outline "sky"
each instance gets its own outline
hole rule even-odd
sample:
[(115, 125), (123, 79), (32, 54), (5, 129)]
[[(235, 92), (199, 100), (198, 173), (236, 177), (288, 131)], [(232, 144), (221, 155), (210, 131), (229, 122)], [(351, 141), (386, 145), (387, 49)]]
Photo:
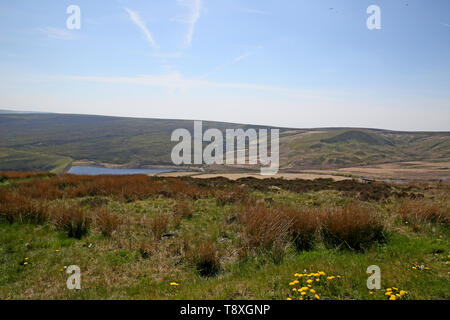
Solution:
[[(364, 127), (415, 131), (419, 130), (450, 131), (450, 1), (446, 0), (216, 0), (18, 0), (12, 1), (0, 0), (0, 109), (157, 118), (208, 120), (302, 128), (327, 127)], [(369, 30), (366, 23), (371, 14), (366, 11), (371, 4), (380, 7), (381, 28)], [(71, 15), (66, 9), (71, 5), (80, 7), (80, 29), (69, 29), (66, 24)]]

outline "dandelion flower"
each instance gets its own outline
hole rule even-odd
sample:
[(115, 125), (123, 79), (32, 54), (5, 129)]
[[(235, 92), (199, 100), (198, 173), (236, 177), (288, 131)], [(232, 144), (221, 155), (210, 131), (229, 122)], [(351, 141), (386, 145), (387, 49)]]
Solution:
[(170, 285), (171, 286), (179, 286), (179, 284), (175, 282), (171, 282)]
[(372, 295), (375, 293), (372, 291), (370, 291), (369, 294)]
[(314, 294), (316, 291), (314, 289), (310, 289), (310, 292)]
[(27, 262), (22, 263), (25, 265), (26, 265), (29, 263)]
[(391, 295), (389, 298), (389, 300), (396, 300), (396, 296), (395, 295)]
[(309, 280), (307, 280), (308, 285), (309, 284), (313, 282), (310, 278)]
[(287, 300), (292, 300), (292, 299), (288, 297)]
[(318, 300), (320, 299), (319, 295), (317, 294), (316, 293), (314, 297)]

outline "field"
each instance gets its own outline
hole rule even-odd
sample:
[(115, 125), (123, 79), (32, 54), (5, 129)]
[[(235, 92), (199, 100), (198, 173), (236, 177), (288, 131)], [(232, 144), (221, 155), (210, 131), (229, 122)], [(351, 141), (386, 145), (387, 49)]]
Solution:
[[(362, 183), (348, 179), (340, 181), (329, 179), (302, 180), (296, 179), (258, 179), (247, 177), (231, 180), (219, 177), (199, 179), (188, 177), (110, 176), (82, 176), (11, 172), (0, 174), (0, 299), (306, 299), (449, 299), (450, 185), (446, 183), (413, 183), (397, 185), (378, 182)], [(75, 264), (81, 268), (81, 290), (68, 290), (66, 268)], [(381, 290), (368, 290), (366, 268), (375, 264), (381, 268)]]

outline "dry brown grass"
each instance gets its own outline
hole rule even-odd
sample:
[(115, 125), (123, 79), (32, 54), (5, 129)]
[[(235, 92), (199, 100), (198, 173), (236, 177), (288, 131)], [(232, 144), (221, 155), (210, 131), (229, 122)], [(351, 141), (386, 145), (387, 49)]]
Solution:
[(15, 222), (26, 223), (42, 223), (48, 220), (48, 207), (45, 203), (41, 202), (36, 202), (29, 199), (20, 195), (14, 193), (7, 190), (2, 189), (0, 192), (0, 220), (4, 220), (11, 223)]
[(110, 236), (117, 230), (118, 230), (123, 220), (119, 215), (111, 213), (105, 208), (103, 207), (99, 207), (95, 212), (95, 224), (99, 229), (104, 236)]
[(189, 203), (186, 199), (180, 199), (179, 201), (178, 199), (174, 207), (174, 213), (175, 217), (186, 218), (191, 218), (193, 215), (193, 211)]
[[(209, 239), (201, 241), (197, 241), (193, 241), (191, 238), (185, 237), (184, 240), (184, 251), (186, 260), (194, 265), (199, 273), (203, 277), (211, 277), (217, 275), (221, 268), (219, 251), (217, 245), (213, 240)], [(196, 244), (192, 243), (196, 242)]]
[(112, 197), (118, 200), (129, 202), (147, 199), (154, 196), (161, 195), (173, 198), (185, 197), (193, 199), (197, 199), (207, 197), (211, 195), (212, 191), (206, 187), (200, 188), (181, 179), (177, 178), (156, 178), (143, 175), (129, 175), (117, 176), (113, 175), (91, 176), (84, 176), (66, 174), (44, 179), (35, 178), (28, 181), (20, 182), (13, 182), (12, 186), (19, 194), (36, 199), (43, 199), (52, 200), (65, 198), (94, 197), (98, 196), (107, 197)]
[(151, 219), (150, 223), (150, 227), (153, 234), (156, 240), (160, 240), (162, 236), (167, 229), (169, 225), (170, 218), (168, 214), (162, 213), (158, 213)]
[(13, 171), (10, 171), (6, 172), (0, 172), (0, 181), (7, 179), (20, 179), (34, 177), (38, 176), (42, 177), (49, 176), (54, 176), (55, 174), (47, 172), (29, 172)]
[(320, 230), (320, 223), (319, 219), (320, 215), (320, 210), (306, 207), (297, 209), (287, 207), (279, 209), (286, 215), (288, 220), (291, 221), (291, 225), (289, 229), (290, 235), (293, 242), (297, 250), (310, 250), (313, 248), (316, 241), (318, 231)]
[(55, 225), (58, 230), (66, 231), (69, 237), (80, 239), (89, 232), (89, 229), (92, 222), (92, 218), (90, 213), (83, 210), (77, 206), (69, 203), (64, 202), (60, 202), (50, 208), (49, 217), (50, 221)]
[(381, 242), (385, 240), (384, 227), (381, 217), (371, 210), (365, 207), (355, 204), (348, 204), (343, 207), (334, 207), (326, 208), (320, 217), (322, 225), (321, 232), (325, 244), (329, 247), (348, 248), (358, 250), (366, 249), (376, 242)]
[(244, 227), (244, 246), (261, 249), (269, 252), (276, 249), (283, 244), (287, 243), (290, 228), (292, 227), (292, 220), (280, 210), (269, 210), (264, 204), (256, 203), (251, 204), (246, 204), (241, 212), (238, 216), (238, 220)]
[(244, 190), (224, 190), (222, 191), (218, 191), (215, 193), (215, 197), (218, 204), (223, 206), (224, 205), (229, 204), (242, 203), (248, 200), (248, 193)]
[(450, 225), (450, 212), (449, 207), (439, 203), (428, 200), (421, 199), (419, 200), (415, 200), (407, 199), (409, 200), (404, 200), (400, 206), (398, 213), (404, 221), (409, 223), (415, 227), (419, 227), (419, 224), (428, 223), (439, 223), (448, 226)]

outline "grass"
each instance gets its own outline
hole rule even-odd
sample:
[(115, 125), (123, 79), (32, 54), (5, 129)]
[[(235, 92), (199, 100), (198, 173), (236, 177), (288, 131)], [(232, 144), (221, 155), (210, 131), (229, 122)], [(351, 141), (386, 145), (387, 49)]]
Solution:
[[(290, 282), (298, 278), (293, 274), (322, 272), (341, 278), (315, 283), (312, 287), (321, 299), (386, 299), (385, 289), (395, 287), (408, 292), (407, 299), (450, 299), (450, 290), (448, 285), (450, 232), (446, 224), (431, 218), (417, 228), (403, 219), (403, 204), (411, 193), (422, 193), (424, 197), (409, 208), (432, 202), (441, 210), (447, 206), (449, 190), (445, 184), (392, 186), (391, 194), (379, 200), (362, 199), (359, 191), (352, 192), (329, 189), (317, 190), (316, 185), (305, 184), (309, 190), (284, 186), (293, 190), (263, 188), (260, 182), (238, 181), (216, 190), (206, 185), (219, 184), (218, 180), (197, 181), (189, 179), (174, 179), (139, 177), (114, 178), (86, 177), (58, 176), (15, 179), (0, 188), (0, 213), (13, 218), (0, 221), (0, 299), (284, 299), (294, 296)], [(366, 286), (366, 268), (376, 264), (381, 268), (382, 289), (371, 294)], [(82, 290), (69, 291), (65, 285), (68, 276), (65, 271), (68, 265), (77, 265), (81, 268)], [(234, 185), (247, 195), (238, 201), (218, 201), (216, 196)], [(43, 219), (16, 218), (35, 215), (31, 209), (43, 204)], [(129, 192), (117, 192), (137, 180), (142, 185)], [(45, 187), (41, 193), (28, 193), (34, 184)], [(323, 228), (341, 242), (328, 241)], [(383, 228), (384, 239), (377, 238), (379, 225)], [(363, 244), (348, 246), (342, 245), (342, 238), (347, 243)], [(351, 235), (366, 236), (354, 240)], [(398, 197), (404, 190), (406, 199)], [(171, 286), (170, 282), (177, 282), (180, 286)], [(269, 186), (277, 181), (266, 180)], [(76, 230), (85, 230), (78, 237)]]

